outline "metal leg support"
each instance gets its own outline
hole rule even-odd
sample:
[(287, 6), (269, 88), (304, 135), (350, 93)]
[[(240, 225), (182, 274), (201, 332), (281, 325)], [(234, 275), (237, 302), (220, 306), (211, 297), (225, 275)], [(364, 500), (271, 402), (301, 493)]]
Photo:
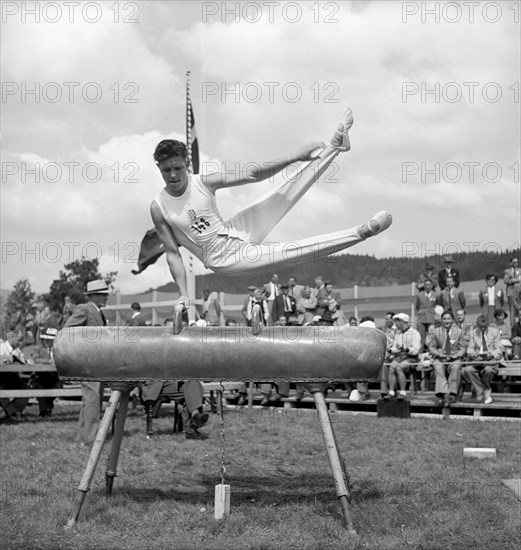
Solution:
[(349, 503), (349, 489), (344, 474), (343, 464), (333, 429), (329, 413), (323, 392), (323, 388), (319, 390), (313, 387), (308, 390), (313, 393), (326, 448), (335, 484), (337, 496), (339, 498), (343, 513), (346, 528), (350, 534), (356, 535), (356, 531), (353, 525), (352, 520)]
[(115, 389), (112, 393), (96, 436), (88, 461), (78, 488), (78, 492), (74, 502), (73, 507), (66, 526), (67, 530), (74, 527), (79, 516), (86, 494), (88, 491), (98, 462), (101, 454), (102, 448), (107, 436), (110, 426), (123, 392)]
[(112, 490), (114, 479), (116, 476), (118, 459), (121, 447), (121, 444), (124, 432), (124, 428), (128, 407), (130, 396), (130, 392), (128, 391), (122, 394), (117, 412), (115, 416), (116, 418), (114, 434), (110, 455), (108, 460), (107, 467), (105, 474), (106, 488), (106, 495), (110, 497), (112, 494)]

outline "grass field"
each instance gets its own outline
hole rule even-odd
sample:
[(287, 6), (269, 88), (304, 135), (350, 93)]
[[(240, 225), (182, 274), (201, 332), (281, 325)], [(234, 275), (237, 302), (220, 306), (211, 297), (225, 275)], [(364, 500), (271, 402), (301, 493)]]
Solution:
[[(232, 509), (229, 519), (218, 522), (213, 519), (214, 486), (220, 482), (220, 441), (218, 416), (211, 417), (207, 441), (186, 441), (182, 435), (171, 435), (172, 417), (167, 415), (155, 421), (156, 436), (150, 440), (145, 439), (143, 411), (139, 409), (129, 415), (112, 500), (104, 497), (105, 449), (75, 531), (67, 532), (63, 530), (89, 452), (74, 444), (77, 406), (60, 406), (53, 420), (0, 426), (1, 458), (1, 549), (193, 549), (341, 549), (354, 548), (387, 549), (511, 549), (521, 547), (520, 501), (500, 483), (502, 479), (521, 477), (521, 443), (519, 422), (482, 422), (470, 420), (380, 419), (369, 416), (334, 415), (334, 427), (352, 481), (352, 511), (359, 538), (349, 538), (342, 526), (342, 518), (317, 417), (313, 412), (246, 409), (228, 412), (226, 422), (226, 482), (231, 485)], [(496, 447), (497, 460), (463, 459), (463, 447)]]

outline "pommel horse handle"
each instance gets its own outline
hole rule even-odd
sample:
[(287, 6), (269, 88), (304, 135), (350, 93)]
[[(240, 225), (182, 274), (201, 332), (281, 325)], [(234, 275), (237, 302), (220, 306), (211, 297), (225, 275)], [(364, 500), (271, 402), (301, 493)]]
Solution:
[(174, 310), (173, 333), (175, 335), (179, 335), (182, 331), (182, 316), (184, 309), (184, 304), (180, 303), (175, 306)]
[(262, 324), (260, 321), (260, 306), (259, 304), (255, 304), (252, 309), (252, 319), (251, 323), (252, 333), (253, 335), (257, 335), (261, 334), (262, 330)]

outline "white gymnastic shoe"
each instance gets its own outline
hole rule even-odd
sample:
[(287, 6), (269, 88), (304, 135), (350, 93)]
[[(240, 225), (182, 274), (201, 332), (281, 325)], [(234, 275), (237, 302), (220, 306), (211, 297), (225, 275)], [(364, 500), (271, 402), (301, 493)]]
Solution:
[(350, 140), (348, 133), (353, 124), (353, 117), (352, 112), (350, 108), (346, 108), (346, 110), (344, 111), (342, 119), (339, 124), (336, 131), (331, 140), (331, 146), (342, 151), (349, 151), (351, 147)]
[(374, 236), (386, 230), (392, 223), (392, 216), (387, 210), (382, 210), (375, 214), (372, 218), (368, 223), (360, 225), (357, 229), (359, 236), (363, 239)]

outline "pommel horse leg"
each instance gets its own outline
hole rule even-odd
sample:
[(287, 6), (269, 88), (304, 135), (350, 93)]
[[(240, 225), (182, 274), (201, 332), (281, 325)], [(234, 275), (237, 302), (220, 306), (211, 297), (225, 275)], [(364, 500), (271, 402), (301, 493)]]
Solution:
[(307, 386), (308, 391), (313, 394), (325, 443), (332, 472), (335, 484), (337, 496), (341, 504), (346, 528), (350, 534), (356, 535), (356, 531), (353, 525), (352, 520), (349, 503), (349, 489), (345, 478), (343, 465), (338, 446), (333, 429), (330, 416), (325, 399), (324, 394), (325, 384), (316, 384)]
[(93, 445), (90, 454), (83, 476), (78, 487), (78, 491), (73, 506), (66, 528), (68, 530), (74, 527), (79, 516), (86, 494), (90, 488), (90, 485), (105, 441), (117, 408), (122, 396), (123, 392), (119, 390), (114, 390), (111, 395)]
[(107, 468), (105, 473), (106, 489), (106, 496), (111, 496), (114, 479), (117, 473), (117, 466), (121, 445), (130, 396), (130, 391), (124, 391), (121, 397), (118, 409), (116, 415), (116, 421), (112, 444), (110, 455), (107, 464)]

